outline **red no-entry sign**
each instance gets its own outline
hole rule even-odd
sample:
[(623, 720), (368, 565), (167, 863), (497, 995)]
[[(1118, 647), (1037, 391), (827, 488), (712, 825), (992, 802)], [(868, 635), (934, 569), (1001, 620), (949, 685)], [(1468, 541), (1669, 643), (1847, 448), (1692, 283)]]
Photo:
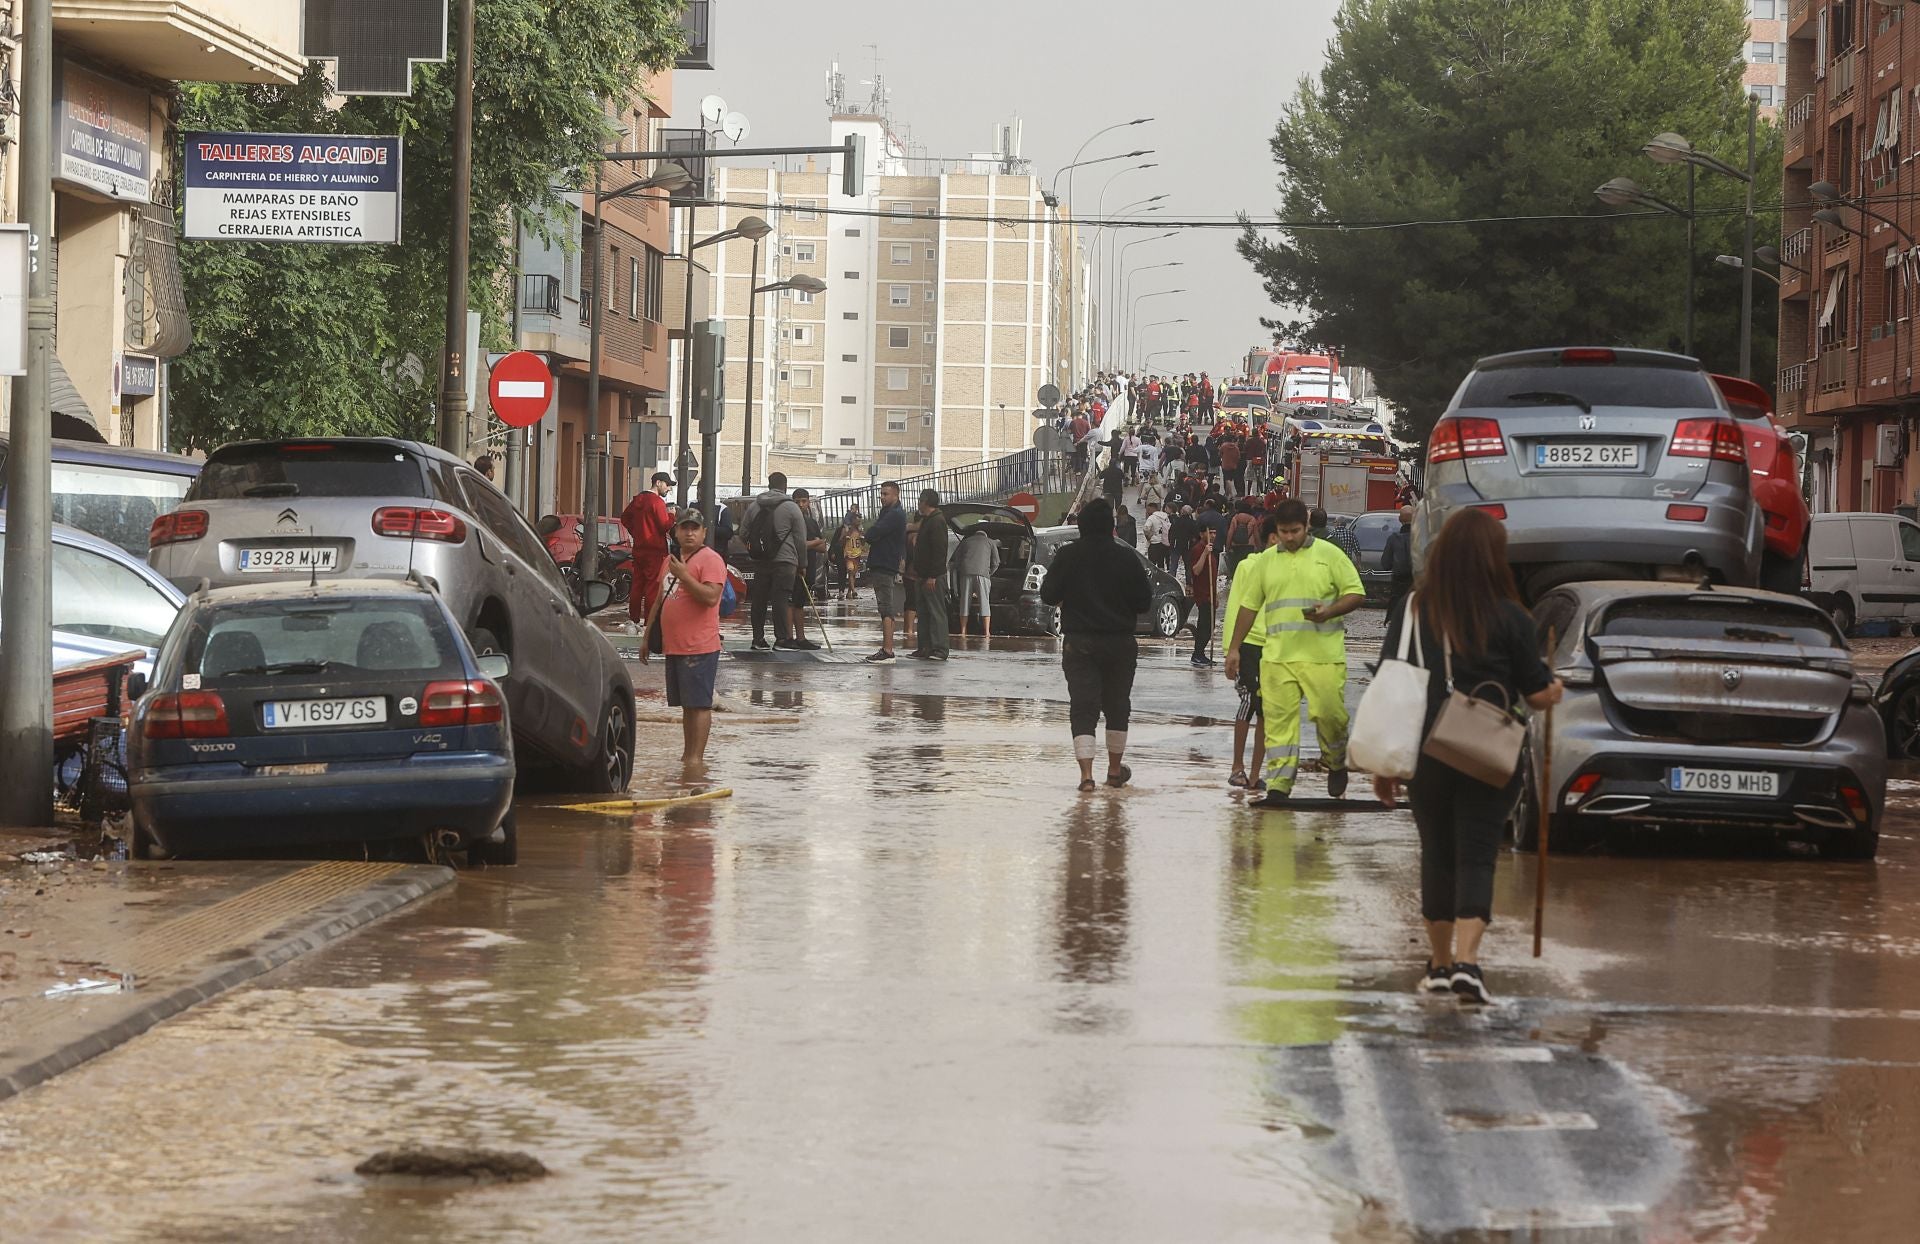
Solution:
[(1037, 520), (1039, 509), (1039, 501), (1034, 495), (1024, 492), (1020, 492), (1012, 495), (1007, 502), (1007, 506), (1025, 517), (1031, 522)]
[(546, 361), (536, 354), (526, 351), (517, 351), (504, 356), (490, 369), (489, 396), (492, 409), (510, 427), (528, 427), (543, 418), (552, 402), (556, 381)]

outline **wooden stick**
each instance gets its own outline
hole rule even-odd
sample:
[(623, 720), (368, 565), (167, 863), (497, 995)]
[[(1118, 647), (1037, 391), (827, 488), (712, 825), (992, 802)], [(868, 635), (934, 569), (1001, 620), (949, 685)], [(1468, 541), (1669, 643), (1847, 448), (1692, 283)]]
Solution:
[[(1537, 842), (1536, 899), (1534, 917), (1533, 958), (1541, 958), (1548, 868), (1549, 840), (1554, 795), (1551, 777), (1551, 759), (1553, 716), (1553, 707), (1550, 703), (1545, 711), (1542, 735), (1542, 774), (1537, 792), (1540, 821)], [(1547, 651), (1550, 656), (1558, 644), (1550, 630)]]

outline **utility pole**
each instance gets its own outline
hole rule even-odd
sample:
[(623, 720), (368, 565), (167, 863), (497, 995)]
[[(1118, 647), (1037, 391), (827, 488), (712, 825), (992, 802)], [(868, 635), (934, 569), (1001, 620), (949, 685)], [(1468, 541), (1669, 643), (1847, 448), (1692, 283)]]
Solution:
[(51, 826), (53, 813), (52, 667), (51, 662), (51, 463), (50, 366), (53, 350), (54, 307), (50, 268), (43, 258), (52, 234), (52, 0), (26, 0), (24, 11), (19, 189), (21, 218), (29, 225), (28, 373), (14, 380), (9, 452), (6, 463), (8, 521), (5, 542), (4, 597), (0, 602), (0, 824), (16, 827)]
[(589, 371), (587, 379), (587, 411), (583, 433), (582, 543), (580, 573), (583, 583), (597, 578), (599, 543), (598, 536), (599, 498), (597, 485), (599, 472), (595, 466), (593, 449), (599, 418), (603, 348), (602, 321), (606, 293), (603, 287), (604, 211), (604, 161), (596, 161), (595, 168), (593, 221), (594, 225), (590, 273), (591, 286)]
[(449, 452), (465, 458), (469, 441), (466, 348), (467, 337), (472, 163), (475, 0), (455, 0), (458, 28), (454, 129), (446, 338), (438, 427), (438, 445)]

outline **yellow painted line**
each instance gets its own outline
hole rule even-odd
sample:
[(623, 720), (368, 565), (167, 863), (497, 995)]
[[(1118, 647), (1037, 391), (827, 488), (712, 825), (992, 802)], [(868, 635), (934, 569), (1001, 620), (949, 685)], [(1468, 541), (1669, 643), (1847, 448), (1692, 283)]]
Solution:
[(732, 797), (732, 792), (729, 787), (698, 794), (646, 800), (619, 800), (567, 805), (558, 805), (561, 809), (590, 814), (615, 814), (675, 806)]

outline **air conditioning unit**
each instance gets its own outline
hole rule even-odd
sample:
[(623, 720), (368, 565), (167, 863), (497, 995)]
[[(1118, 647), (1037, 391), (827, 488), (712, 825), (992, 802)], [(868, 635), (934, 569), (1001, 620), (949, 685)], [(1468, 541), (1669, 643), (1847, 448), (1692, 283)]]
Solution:
[(1901, 458), (1901, 429), (1898, 424), (1879, 425), (1874, 466), (1882, 468), (1893, 468), (1898, 466)]

